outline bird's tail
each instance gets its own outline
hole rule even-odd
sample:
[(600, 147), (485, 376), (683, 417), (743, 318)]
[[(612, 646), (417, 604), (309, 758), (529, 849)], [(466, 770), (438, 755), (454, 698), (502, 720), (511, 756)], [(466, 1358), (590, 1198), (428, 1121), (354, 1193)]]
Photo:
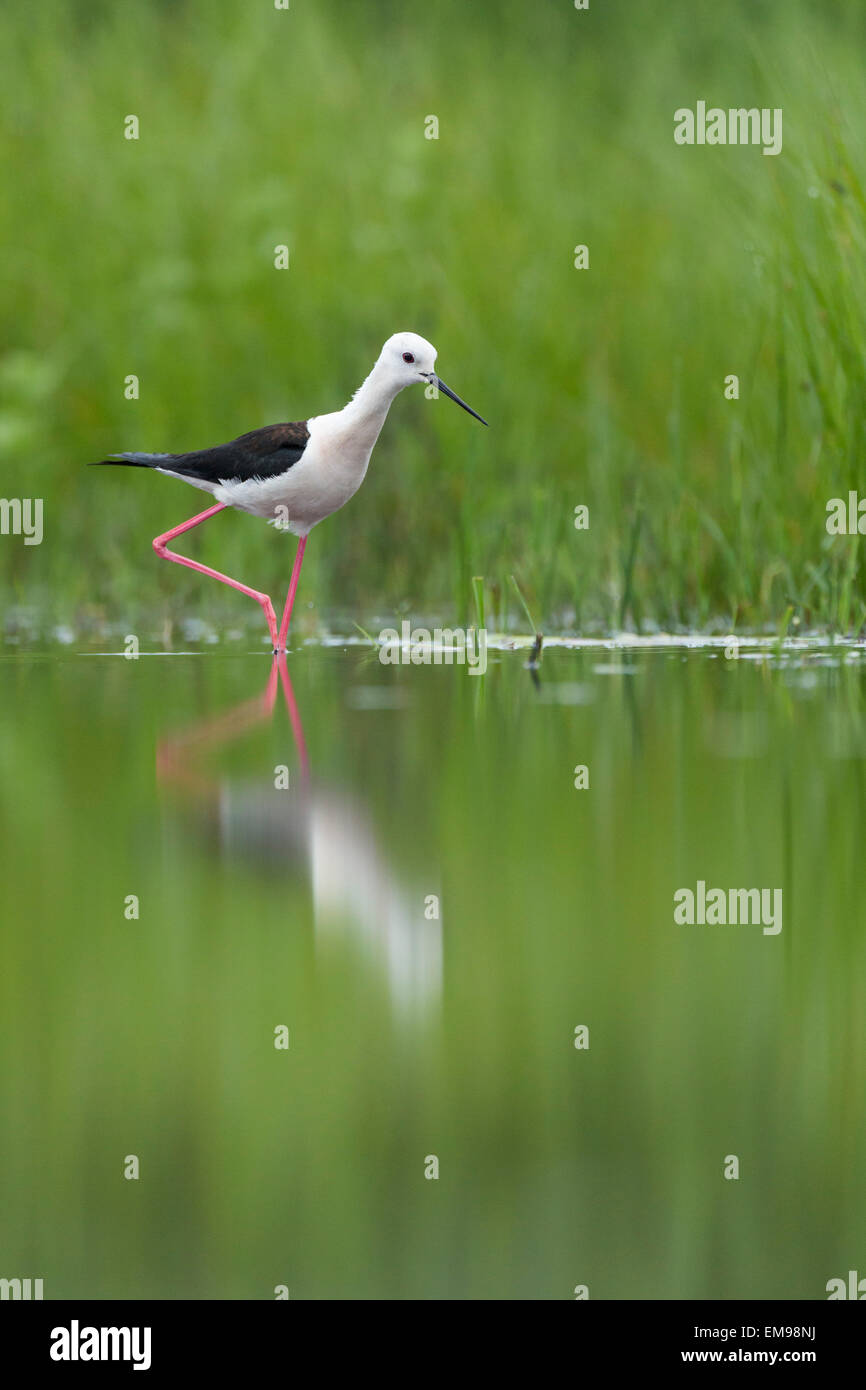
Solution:
[(158, 468), (164, 465), (175, 456), (166, 453), (126, 452), (110, 456), (106, 459), (95, 461), (92, 466), (112, 465), (125, 466), (136, 466), (150, 468)]

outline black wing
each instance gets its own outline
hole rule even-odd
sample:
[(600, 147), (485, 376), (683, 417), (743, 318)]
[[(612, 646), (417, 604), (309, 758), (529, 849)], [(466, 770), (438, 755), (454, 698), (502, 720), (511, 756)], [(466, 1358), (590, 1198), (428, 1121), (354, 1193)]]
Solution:
[(309, 436), (306, 421), (276, 424), (249, 432), (228, 443), (203, 450), (180, 454), (125, 453), (100, 462), (110, 464), (149, 467), (216, 484), (221, 480), (244, 480), (279, 476), (298, 461), (305, 451)]
[(285, 472), (302, 456), (309, 438), (309, 431), (305, 422), (277, 424), (249, 432), (229, 443), (201, 451), (174, 456), (170, 463), (156, 464), (181, 475), (215, 483), (223, 479), (240, 480), (273, 477)]

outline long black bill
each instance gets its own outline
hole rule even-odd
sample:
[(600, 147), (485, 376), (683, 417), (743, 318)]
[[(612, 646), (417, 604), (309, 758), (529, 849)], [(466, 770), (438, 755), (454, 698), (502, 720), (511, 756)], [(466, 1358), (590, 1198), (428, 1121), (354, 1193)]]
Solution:
[(488, 422), (479, 415), (465, 402), (444, 383), (441, 378), (435, 377), (436, 383), (438, 389), (455, 402), (475, 418), (487, 426)]

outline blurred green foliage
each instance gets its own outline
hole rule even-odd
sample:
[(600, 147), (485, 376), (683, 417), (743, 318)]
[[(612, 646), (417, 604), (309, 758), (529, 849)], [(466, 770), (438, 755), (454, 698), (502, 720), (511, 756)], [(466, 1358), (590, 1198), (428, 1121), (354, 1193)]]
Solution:
[[(347, 4), (342, 0), (293, 0), (290, 10), (218, 0), (121, 6), (50, 1), (0, 10), (3, 291), (0, 295), (0, 461), (3, 495), (44, 496), (46, 536), (41, 548), (4, 538), (0, 550), (7, 604), (30, 605), (64, 618), (103, 615), (135, 624), (191, 611), (222, 621), (239, 619), (243, 600), (153, 559), (149, 538), (197, 509), (191, 489), (143, 474), (85, 472), (84, 463), (120, 449), (181, 450), (221, 442), (257, 425), (337, 408), (363, 379), (387, 334), (410, 327), (436, 342), (442, 375), (492, 422), (487, 432), (449, 405), (410, 392), (395, 403), (362, 492), (314, 537), (303, 575), (308, 599), (358, 615), (418, 608), (465, 617), (473, 610), (471, 576), (486, 576), (488, 613), (500, 624), (521, 620), (508, 577), (513, 572), (545, 627), (774, 625), (791, 605), (799, 622), (859, 629), (866, 611), (857, 540), (825, 534), (826, 500), (866, 485), (866, 342), (863, 47), (866, 19), (861, 4), (804, 0), (600, 4), (578, 13), (566, 0)], [(673, 143), (673, 110), (696, 103), (783, 108), (784, 153), (768, 159), (756, 147), (682, 148)], [(288, 580), (292, 546), (248, 517), (224, 516), (189, 541), (192, 552), (278, 594)], [(575, 504), (590, 506), (590, 530), (573, 530)], [(275, 245), (290, 246), (289, 271), (274, 270)], [(123, 139), (126, 115), (140, 117), (140, 140)], [(590, 269), (573, 268), (576, 244), (590, 246)], [(724, 399), (724, 377), (739, 375), (740, 400)], [(140, 400), (124, 399), (124, 378), (140, 377)], [(423, 138), (428, 114), (439, 117), (439, 140)]]

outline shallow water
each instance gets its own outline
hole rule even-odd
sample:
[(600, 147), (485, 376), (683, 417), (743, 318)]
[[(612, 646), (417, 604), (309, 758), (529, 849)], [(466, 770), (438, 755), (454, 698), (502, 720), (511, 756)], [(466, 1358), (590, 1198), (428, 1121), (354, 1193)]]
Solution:
[[(863, 648), (840, 645), (755, 643), (726, 658), (723, 640), (550, 646), (534, 676), (523, 652), (491, 649), (485, 677), (456, 666), (383, 665), (363, 644), (301, 645), (280, 674), (266, 655), (216, 646), (166, 658), (99, 655), (75, 647), (7, 651), (0, 663), (4, 917), (0, 1086), (0, 1276), (44, 1278), (45, 1297), (271, 1298), (280, 1284), (295, 1298), (570, 1298), (584, 1284), (592, 1298), (823, 1298), (827, 1281), (861, 1264), (866, 1249), (862, 861), (866, 822)], [(781, 926), (677, 924), (673, 894), (710, 887), (781, 889)], [(576, 766), (588, 768), (588, 788), (574, 788)]]

